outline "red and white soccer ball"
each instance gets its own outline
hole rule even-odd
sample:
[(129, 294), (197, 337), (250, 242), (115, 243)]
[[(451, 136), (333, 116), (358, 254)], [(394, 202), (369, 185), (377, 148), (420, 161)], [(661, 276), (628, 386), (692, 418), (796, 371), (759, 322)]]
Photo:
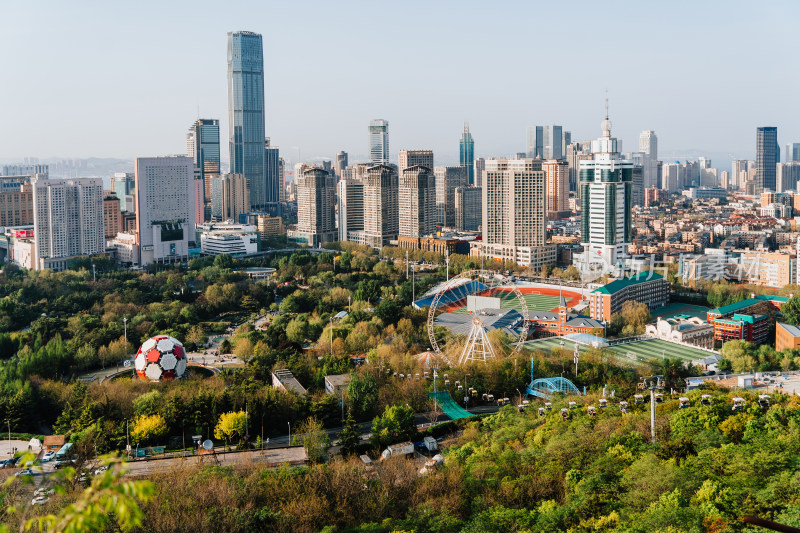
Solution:
[(135, 370), (140, 379), (153, 382), (168, 381), (181, 378), (186, 370), (188, 361), (184, 347), (177, 339), (163, 334), (149, 339), (142, 344), (135, 357)]

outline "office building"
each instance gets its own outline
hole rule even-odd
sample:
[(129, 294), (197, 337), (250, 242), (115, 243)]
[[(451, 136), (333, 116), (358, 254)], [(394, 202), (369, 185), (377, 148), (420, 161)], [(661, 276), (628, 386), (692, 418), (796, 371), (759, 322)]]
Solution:
[(266, 204), (261, 208), (268, 210), (273, 214), (277, 214), (277, 204), (282, 201), (282, 190), (284, 187), (283, 176), (280, 161), (280, 155), (279, 148), (270, 144), (270, 138), (266, 138), (264, 142), (264, 156)]
[(290, 230), (289, 237), (297, 242), (301, 242), (313, 247), (320, 247), (326, 243), (336, 241), (338, 237), (335, 222), (335, 177), (331, 171), (317, 167), (311, 167), (303, 170), (301, 174), (296, 177), (297, 190), (298, 222), (295, 230)]
[(789, 161), (791, 162), (777, 163), (776, 168), (776, 186), (777, 192), (798, 191), (798, 181), (800, 181), (800, 161)]
[(279, 202), (286, 202), (287, 190), (286, 181), (285, 162), (283, 158), (279, 156), (278, 160), (279, 170), (279, 183), (281, 188)]
[(459, 145), (460, 161), (460, 166), (464, 168), (467, 178), (467, 182), (470, 186), (475, 185), (475, 168), (474, 164), (475, 160), (474, 153), (474, 141), (469, 129), (468, 123), (465, 123)]
[(562, 160), (552, 159), (542, 161), (542, 169), (545, 173), (546, 185), (546, 214), (547, 218), (552, 220), (564, 217), (569, 216), (570, 212), (568, 200), (569, 198), (569, 171), (567, 162)]
[(140, 158), (135, 159), (136, 219), (136, 234), (138, 238), (140, 265), (144, 266), (154, 263), (164, 263), (181, 262), (188, 260), (189, 242), (194, 241), (195, 215), (195, 204), (194, 162), (188, 157), (180, 156)]
[(230, 173), (243, 175), (249, 183), (251, 205), (257, 209), (264, 209), (270, 197), (278, 200), (279, 190), (267, 191), (265, 164), (265, 113), (263, 53), (262, 38), (260, 34), (243, 31), (228, 33), (227, 57), (228, 65), (228, 105)]
[(221, 166), (219, 121), (215, 119), (197, 119), (188, 130), (187, 137), (187, 154), (193, 161), (194, 167), (198, 172), (196, 178), (202, 180), (203, 186), (203, 194), (202, 203), (204, 210), (204, 219), (206, 214), (210, 214), (211, 198), (211, 179), (220, 175)]
[(555, 263), (555, 246), (546, 244), (545, 175), (540, 160), (526, 158), (522, 159), (487, 159), (482, 190), (482, 240), (471, 243), (471, 255), (514, 261), (520, 265), (538, 268), (545, 264)]
[(456, 223), (455, 216), (455, 189), (458, 187), (467, 187), (468, 183), (468, 178), (466, 173), (467, 167), (461, 166), (437, 166), (433, 169), (436, 185), (436, 224), (449, 227), (454, 227)]
[(481, 227), (481, 222), (482, 210), (481, 206), (482, 196), (482, 189), (479, 187), (457, 187), (454, 192), (454, 205), (455, 227), (458, 231), (479, 231)]
[(427, 168), (432, 171), (434, 167), (434, 158), (432, 150), (402, 150), (399, 152), (398, 163), (398, 177), (402, 177), (402, 174), (405, 169), (414, 166), (422, 166)]
[(389, 164), (389, 136), (388, 129), (389, 125), (388, 121), (381, 119), (375, 119), (370, 122), (369, 127), (369, 147), (370, 161), (376, 165), (385, 165)]
[(565, 152), (568, 169), (569, 191), (579, 195), (580, 189), (578, 185), (579, 181), (578, 177), (580, 168), (580, 161), (586, 159), (591, 159), (591, 142), (575, 142), (568, 145)]
[(474, 181), (473, 185), (476, 187), (481, 187), (482, 185), (483, 174), (485, 170), (485, 158), (476, 158), (474, 162)]
[(436, 220), (436, 183), (434, 175), (430, 167), (419, 165), (414, 165), (403, 169), (399, 176), (398, 197), (398, 210), (399, 220), (398, 235), (417, 238), (426, 236), (434, 233)]
[(792, 143), (786, 145), (785, 150), (785, 156), (784, 158), (786, 162), (800, 162), (800, 143)]
[(348, 153), (344, 151), (339, 151), (336, 156), (336, 175), (341, 179), (343, 176), (344, 172), (348, 165)]
[(135, 178), (133, 173), (116, 173), (111, 178), (111, 189), (120, 201), (120, 210), (126, 212), (135, 212), (135, 207), (134, 203), (135, 199)]
[(592, 159), (580, 161), (581, 241), (585, 251), (581, 260), (586, 262), (598, 259), (608, 265), (616, 265), (618, 261), (624, 257), (632, 237), (632, 221), (633, 163), (620, 157), (618, 140), (611, 136), (611, 123), (607, 114), (602, 124), (603, 133), (602, 137), (592, 142)]
[(757, 170), (756, 181), (757, 194), (765, 190), (776, 191), (776, 166), (779, 161), (779, 155), (780, 153), (777, 138), (777, 127), (757, 127), (757, 134), (756, 159), (756, 168)]
[(34, 251), (29, 268), (59, 271), (66, 269), (70, 260), (78, 257), (103, 253), (105, 249), (103, 190), (103, 183), (101, 178), (81, 179), (50, 179), (34, 178), (32, 182), (34, 214)]
[(546, 126), (537, 126), (528, 128), (527, 141), (527, 149), (524, 155), (528, 158), (547, 159), (564, 159), (565, 155), (565, 149), (571, 142), (571, 132), (564, 132), (562, 126), (554, 125), (548, 125)]
[(115, 238), (117, 234), (123, 231), (122, 220), (122, 213), (120, 209), (120, 202), (116, 195), (110, 191), (105, 191), (103, 199), (104, 233), (105, 240), (109, 240)]
[(250, 212), (250, 206), (248, 182), (241, 174), (229, 174), (212, 178), (212, 204), (211, 215), (213, 220), (218, 222), (227, 220), (238, 221), (239, 215)]
[(28, 176), (18, 176), (8, 177), (4, 176), (0, 178), (0, 227), (30, 225), (32, 225), (34, 220), (33, 197), (33, 190)]
[(643, 181), (643, 188), (649, 188), (654, 186), (658, 186), (658, 181), (657, 177), (658, 171), (657, 137), (654, 131), (650, 130), (646, 130), (641, 133), (639, 139), (639, 152), (645, 154), (642, 159)]
[(398, 237), (399, 226), (398, 213), (398, 175), (396, 169), (386, 165), (376, 165), (368, 168), (363, 181), (364, 205), (364, 243), (377, 249), (382, 247)]
[(282, 218), (280, 217), (274, 217), (267, 215), (258, 215), (257, 220), (257, 229), (261, 239), (267, 239), (285, 234), (285, 231)]

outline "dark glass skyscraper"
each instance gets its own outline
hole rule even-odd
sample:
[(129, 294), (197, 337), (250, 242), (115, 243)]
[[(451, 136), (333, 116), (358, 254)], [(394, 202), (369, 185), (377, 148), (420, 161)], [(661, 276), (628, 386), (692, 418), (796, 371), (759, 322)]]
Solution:
[(474, 140), (469, 130), (469, 126), (465, 123), (460, 142), (460, 166), (465, 167), (466, 171), (468, 185), (474, 185)]
[(268, 191), (265, 164), (265, 133), (263, 55), (262, 36), (251, 32), (244, 31), (228, 33), (228, 93), (230, 172), (244, 175), (249, 184), (251, 205), (255, 209), (263, 209), (272, 197), (278, 198), (278, 191)]
[(777, 138), (777, 127), (759, 127), (757, 130), (757, 142), (756, 165), (757, 172), (756, 185), (760, 192), (768, 190), (771, 191), (776, 191), (776, 166), (779, 161), (779, 150)]

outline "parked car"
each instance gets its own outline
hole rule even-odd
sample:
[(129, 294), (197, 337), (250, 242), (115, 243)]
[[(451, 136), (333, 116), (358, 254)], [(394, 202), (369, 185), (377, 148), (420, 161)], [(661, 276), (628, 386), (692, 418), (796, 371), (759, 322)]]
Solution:
[(44, 464), (44, 462), (48, 462), (53, 459), (55, 455), (55, 451), (50, 451), (46, 453), (45, 453), (41, 460)]
[(15, 475), (16, 477), (27, 476), (33, 476), (34, 472), (29, 468), (25, 468), (25, 469), (18, 471)]
[(50, 498), (46, 496), (35, 496), (31, 501), (31, 505), (43, 505), (49, 502)]

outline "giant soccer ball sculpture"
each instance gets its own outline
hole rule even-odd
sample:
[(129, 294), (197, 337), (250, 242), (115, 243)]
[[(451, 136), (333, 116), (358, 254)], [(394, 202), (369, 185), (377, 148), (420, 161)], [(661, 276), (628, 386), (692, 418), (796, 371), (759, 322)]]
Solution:
[(181, 378), (187, 369), (187, 356), (183, 346), (177, 339), (164, 335), (159, 335), (144, 342), (138, 351), (135, 358), (135, 370), (140, 379), (153, 382), (168, 381)]

